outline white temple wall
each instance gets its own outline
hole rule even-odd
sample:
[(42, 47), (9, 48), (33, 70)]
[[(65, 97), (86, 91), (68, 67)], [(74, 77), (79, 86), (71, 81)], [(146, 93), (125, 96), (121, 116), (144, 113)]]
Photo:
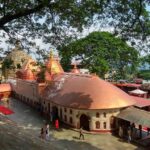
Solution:
[[(51, 103), (51, 109), (52, 111), (52, 107), (55, 106), (58, 108), (58, 114), (61, 120), (65, 123), (71, 126), (76, 128), (80, 128), (80, 116), (84, 114), (90, 118), (89, 121), (89, 127), (91, 131), (107, 131), (111, 130), (110, 121), (112, 116), (117, 116), (117, 115), (120, 111), (120, 109), (116, 109), (102, 110), (88, 110), (80, 109), (76, 109), (65, 107)], [(100, 127), (98, 128), (96, 128), (96, 122), (99, 121), (100, 125)], [(62, 119), (60, 116), (60, 109), (62, 109)], [(96, 114), (99, 113), (99, 117), (97, 116), (96, 118)], [(72, 118), (72, 122), (71, 120), (70, 118)], [(105, 112), (105, 116), (104, 114)]]

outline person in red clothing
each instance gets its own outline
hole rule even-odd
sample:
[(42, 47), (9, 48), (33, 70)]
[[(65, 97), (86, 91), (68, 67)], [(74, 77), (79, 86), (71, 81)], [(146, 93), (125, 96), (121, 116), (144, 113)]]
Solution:
[(57, 118), (55, 121), (55, 128), (58, 129), (59, 129), (59, 120)]

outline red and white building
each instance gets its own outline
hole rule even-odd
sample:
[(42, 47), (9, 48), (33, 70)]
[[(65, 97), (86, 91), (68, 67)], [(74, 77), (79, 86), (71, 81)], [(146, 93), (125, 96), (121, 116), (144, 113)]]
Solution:
[(136, 104), (134, 98), (115, 86), (99, 78), (98, 76), (89, 74), (81, 74), (76, 67), (69, 73), (65, 73), (59, 62), (58, 58), (54, 58), (51, 53), (49, 60), (46, 63), (45, 77), (46, 81), (43, 83), (37, 83), (37, 74), (41, 71), (38, 67), (33, 71), (33, 67), (35, 67), (34, 62), (30, 60), (17, 72), (17, 78), (15, 84), (12, 84), (12, 88), (13, 94), (16, 98), (21, 100), (35, 107), (39, 105), (42, 107), (43, 112), (49, 116), (53, 112), (53, 119), (59, 118), (63, 122), (75, 128), (84, 127), (82, 128), (89, 131), (102, 132), (109, 132), (114, 130), (118, 128), (118, 122), (116, 118), (121, 112), (127, 108)]

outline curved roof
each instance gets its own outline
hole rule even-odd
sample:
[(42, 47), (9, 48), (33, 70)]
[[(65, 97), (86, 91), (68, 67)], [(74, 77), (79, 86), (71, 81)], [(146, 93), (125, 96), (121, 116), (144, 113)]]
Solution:
[(68, 107), (82, 109), (103, 109), (120, 108), (130, 106), (134, 104), (136, 102), (130, 96), (118, 88), (111, 84), (103, 80), (96, 76), (87, 75), (69, 74), (64, 74), (55, 78), (54, 82), (45, 89), (44, 95), (45, 99), (50, 100), (55, 103), (63, 106)]
[(6, 83), (4, 84), (0, 84), (0, 92), (5, 92), (12, 91), (11, 86), (10, 84)]

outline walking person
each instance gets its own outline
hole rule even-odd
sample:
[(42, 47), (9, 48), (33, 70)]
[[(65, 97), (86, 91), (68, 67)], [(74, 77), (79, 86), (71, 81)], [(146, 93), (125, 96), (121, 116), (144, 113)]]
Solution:
[(46, 124), (45, 137), (46, 140), (49, 140), (49, 135), (50, 133), (49, 128), (49, 124)]
[(142, 136), (142, 125), (139, 125), (139, 137), (141, 140)]
[(57, 118), (55, 121), (55, 128), (58, 129), (59, 129), (59, 120)]
[(40, 138), (44, 139), (44, 128), (41, 128)]
[(119, 137), (122, 138), (123, 138), (123, 130), (122, 126), (119, 126)]
[(84, 136), (82, 127), (81, 126), (80, 130), (79, 134), (80, 133), (79, 139), (81, 139), (81, 136), (84, 141)]
[(135, 123), (132, 123), (131, 126), (131, 138), (134, 139), (135, 137)]
[(131, 138), (131, 127), (129, 125), (128, 129), (127, 134), (128, 132), (128, 143), (130, 143), (132, 139)]

